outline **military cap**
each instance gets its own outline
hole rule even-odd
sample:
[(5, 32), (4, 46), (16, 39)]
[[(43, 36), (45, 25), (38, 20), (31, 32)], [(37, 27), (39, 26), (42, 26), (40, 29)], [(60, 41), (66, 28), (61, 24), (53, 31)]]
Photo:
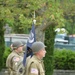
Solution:
[(34, 42), (32, 45), (31, 50), (32, 48), (33, 53), (35, 53), (41, 50), (41, 49), (47, 47), (43, 44), (45, 43), (39, 42)]
[(23, 43), (19, 41), (16, 41), (12, 43), (13, 50), (19, 48), (17, 47), (23, 46)]

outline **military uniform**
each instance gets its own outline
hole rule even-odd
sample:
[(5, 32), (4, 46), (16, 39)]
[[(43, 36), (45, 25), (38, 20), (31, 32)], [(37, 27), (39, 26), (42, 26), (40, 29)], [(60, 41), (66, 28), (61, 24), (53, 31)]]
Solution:
[(23, 57), (19, 55), (19, 54), (15, 52), (15, 50), (12, 51), (12, 52), (8, 57), (6, 61), (6, 66), (8, 69), (9, 75), (16, 75), (17, 69), (19, 65), (19, 63), (21, 63), (23, 59)]
[(45, 49), (46, 46), (41, 42), (39, 41), (40, 42), (35, 42), (33, 43), (31, 48), (33, 52), (33, 55), (30, 60), (28, 60), (26, 65), (25, 74), (23, 75), (45, 75), (45, 71), (44, 67), (43, 60), (42, 60), (45, 55), (46, 52)]
[(31, 56), (28, 56), (26, 59), (26, 63), (24, 67), (23, 62), (23, 61), (19, 64), (17, 72), (17, 75), (24, 75), (26, 71), (26, 66), (29, 61), (31, 58)]
[(45, 75), (44, 65), (42, 60), (40, 60), (34, 55), (29, 61), (26, 66), (26, 74), (23, 75)]

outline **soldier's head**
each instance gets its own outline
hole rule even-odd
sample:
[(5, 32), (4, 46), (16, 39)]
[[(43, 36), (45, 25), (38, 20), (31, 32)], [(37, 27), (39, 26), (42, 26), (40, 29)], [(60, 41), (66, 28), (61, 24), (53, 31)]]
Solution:
[(25, 53), (26, 49), (26, 42), (25, 41), (21, 41), (23, 45), (23, 50)]
[(21, 52), (23, 47), (24, 46), (22, 42), (18, 41), (16, 41), (12, 43), (13, 50), (19, 50), (17, 51)]
[(32, 48), (33, 54), (37, 55), (42, 58), (45, 57), (46, 52), (45, 47), (47, 47), (43, 44), (45, 43), (39, 42), (34, 42), (32, 45), (31, 50)]

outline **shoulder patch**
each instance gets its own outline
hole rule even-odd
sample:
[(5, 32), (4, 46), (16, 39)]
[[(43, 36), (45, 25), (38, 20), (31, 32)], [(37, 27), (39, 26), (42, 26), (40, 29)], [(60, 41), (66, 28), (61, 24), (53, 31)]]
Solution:
[(16, 62), (20, 60), (20, 58), (19, 57), (15, 57), (14, 56), (13, 61), (17, 61)]
[(38, 70), (35, 68), (31, 68), (31, 73), (36, 74), (38, 74)]

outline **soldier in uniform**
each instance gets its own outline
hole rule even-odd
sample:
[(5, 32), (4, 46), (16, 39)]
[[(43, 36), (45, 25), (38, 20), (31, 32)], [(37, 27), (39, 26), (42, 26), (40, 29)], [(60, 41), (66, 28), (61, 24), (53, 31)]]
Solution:
[[(31, 49), (29, 53), (28, 51), (26, 56), (28, 57), (25, 58), (26, 60), (25, 64), (26, 63), (24, 67), (23, 60), (19, 65), (17, 70), (17, 74), (15, 75), (24, 75), (26, 67), (27, 61), (28, 63), (31, 58), (31, 54), (30, 56)], [(25, 54), (26, 51), (26, 46), (25, 44), (23, 48)], [(24, 59), (24, 58), (23, 57), (23, 59)]]
[(13, 49), (12, 51), (7, 58), (6, 62), (6, 66), (8, 69), (9, 75), (16, 75), (18, 64), (22, 62), (23, 61), (23, 57), (19, 54), (22, 52), (23, 48), (23, 43), (18, 41), (15, 41), (15, 43), (14, 41), (12, 45)]
[(45, 71), (43, 62), (42, 58), (43, 60), (43, 56), (44, 58), (46, 53), (45, 47), (47, 47), (41, 42), (35, 42), (32, 44), (32, 48), (31, 48), (33, 52), (33, 56), (31, 58), (27, 63), (26, 67), (26, 71), (24, 75), (45, 75)]

